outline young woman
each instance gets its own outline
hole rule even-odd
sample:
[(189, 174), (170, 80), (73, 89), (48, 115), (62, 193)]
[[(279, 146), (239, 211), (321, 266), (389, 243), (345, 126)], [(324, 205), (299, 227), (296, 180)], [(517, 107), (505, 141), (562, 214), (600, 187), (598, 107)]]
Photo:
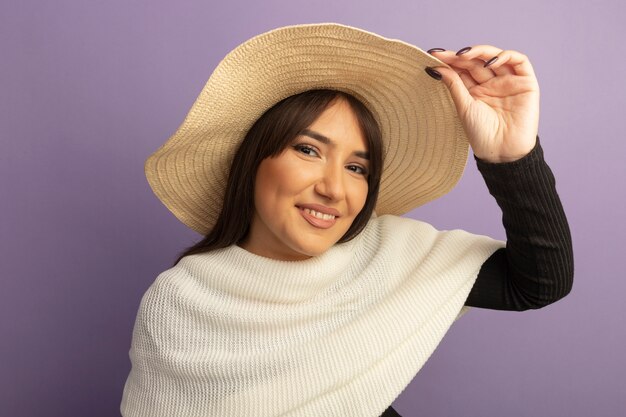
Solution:
[[(287, 26), (258, 36), (237, 47), (217, 67), (179, 130), (146, 161), (146, 175), (157, 196), (185, 224), (206, 236), (181, 254), (172, 267), (160, 274), (141, 300), (130, 353), (133, 366), (125, 387), (121, 408), (123, 416), (363, 416), (397, 415), (390, 405), (428, 359), (452, 323), (471, 306), (504, 310), (539, 308), (559, 300), (570, 291), (573, 277), (572, 248), (568, 225), (538, 139), (539, 89), (529, 60), (521, 53), (479, 44), (456, 53), (436, 47), (427, 54), (410, 45), (340, 24)], [(467, 160), (468, 142), (489, 189), (503, 211), (507, 243), (460, 230), (438, 231), (426, 223), (398, 216), (447, 192), (459, 179)]]

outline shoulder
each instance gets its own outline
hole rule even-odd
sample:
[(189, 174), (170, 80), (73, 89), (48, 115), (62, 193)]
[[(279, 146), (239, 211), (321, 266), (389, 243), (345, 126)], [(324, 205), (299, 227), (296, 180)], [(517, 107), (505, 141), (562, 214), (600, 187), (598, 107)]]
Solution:
[(428, 223), (410, 218), (387, 214), (371, 218), (363, 232), (363, 239), (379, 244), (385, 246), (398, 246), (403, 247), (408, 244), (412, 245), (415, 241), (419, 241), (423, 244), (432, 244), (443, 232)]
[(182, 271), (179, 264), (160, 273), (144, 293), (141, 300), (139, 310), (142, 315), (154, 315), (162, 314), (167, 305), (171, 304), (177, 293), (181, 293), (180, 285), (181, 281), (178, 277)]
[(139, 316), (144, 320), (153, 324), (161, 323), (167, 319), (181, 314), (180, 310), (184, 306), (189, 304), (190, 300), (202, 293), (201, 289), (201, 285), (193, 271), (194, 260), (187, 257), (182, 259), (174, 266), (159, 273), (155, 279), (143, 294), (139, 308)]
[(435, 227), (425, 222), (405, 217), (397, 216), (398, 215), (385, 214), (370, 219), (366, 228), (368, 229), (386, 233), (391, 233), (396, 232), (400, 233), (410, 231), (410, 232), (417, 231), (422, 231), (431, 233), (434, 232), (439, 232)]
[(237, 286), (237, 280), (232, 278), (247, 274), (253, 275), (258, 264), (249, 266), (240, 255), (246, 251), (233, 245), (227, 248), (215, 249), (207, 252), (185, 256), (175, 265), (159, 274), (143, 295), (142, 302), (142, 308), (163, 312), (167, 310), (178, 310), (189, 307), (205, 306), (216, 297), (220, 297), (223, 293), (231, 291), (233, 286)]
[(366, 246), (377, 248), (377, 252), (386, 253), (395, 257), (411, 254), (412, 257), (418, 254), (424, 256), (445, 251), (451, 259), (465, 256), (469, 253), (489, 254), (506, 244), (503, 242), (484, 235), (474, 234), (461, 229), (447, 230), (440, 230), (428, 223), (410, 218), (393, 215), (383, 215), (371, 218), (363, 233), (363, 240)]

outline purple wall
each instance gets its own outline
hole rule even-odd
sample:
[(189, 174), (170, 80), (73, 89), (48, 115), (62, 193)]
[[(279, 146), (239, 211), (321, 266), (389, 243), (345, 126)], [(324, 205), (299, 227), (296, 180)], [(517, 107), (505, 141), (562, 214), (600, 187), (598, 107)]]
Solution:
[[(400, 1), (228, 1), (219, 3), (198, 1), (43, 1), (21, 0), (0, 4), (0, 263), (0, 416), (118, 416), (122, 389), (130, 368), (128, 354), (133, 323), (142, 294), (160, 272), (173, 262), (176, 253), (199, 236), (178, 222), (153, 195), (143, 174), (143, 160), (175, 131), (216, 64), (232, 48), (255, 34), (286, 24), (335, 21), (408, 41), (425, 49), (439, 47), (454, 49), (483, 42), (528, 54), (540, 81), (542, 110), (539, 134), (569, 219), (575, 246), (576, 273), (574, 290), (565, 300), (538, 311), (518, 313), (475, 309), (455, 325), (421, 372), (393, 404), (405, 416), (617, 416), (626, 414), (626, 332), (624, 327), (626, 283), (617, 262), (625, 255), (624, 191), (626, 143), (622, 129), (626, 104), (625, 3), (618, 1), (529, 0), (506, 3), (494, 0), (432, 2)], [(499, 210), (470, 160), (465, 177), (451, 194), (409, 214), (443, 229), (459, 228), (504, 239)]]

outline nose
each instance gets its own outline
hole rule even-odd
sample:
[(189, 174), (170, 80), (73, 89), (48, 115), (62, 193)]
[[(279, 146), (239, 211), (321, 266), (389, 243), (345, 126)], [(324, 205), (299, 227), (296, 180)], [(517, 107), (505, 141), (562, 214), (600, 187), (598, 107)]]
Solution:
[(328, 164), (323, 170), (319, 179), (316, 184), (315, 189), (317, 193), (332, 201), (339, 201), (345, 199), (344, 168), (339, 164)]

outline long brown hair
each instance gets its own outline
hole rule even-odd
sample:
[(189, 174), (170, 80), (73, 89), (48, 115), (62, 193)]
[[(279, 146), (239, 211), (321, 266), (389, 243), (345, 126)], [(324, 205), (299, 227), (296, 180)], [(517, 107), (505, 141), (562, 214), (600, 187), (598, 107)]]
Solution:
[(174, 264), (175, 266), (184, 256), (206, 252), (241, 242), (248, 234), (254, 211), (254, 188), (256, 173), (261, 161), (267, 158), (277, 156), (306, 128), (312, 124), (326, 108), (336, 100), (342, 98), (346, 100), (355, 114), (368, 145), (369, 157), (368, 192), (364, 207), (356, 217), (351, 226), (338, 242), (349, 241), (362, 231), (374, 210), (378, 194), (382, 167), (382, 140), (379, 127), (372, 114), (363, 103), (348, 93), (334, 90), (320, 89), (307, 91), (284, 99), (273, 106), (262, 115), (249, 130), (233, 158), (225, 193), (223, 207), (213, 228), (202, 240), (183, 250)]

